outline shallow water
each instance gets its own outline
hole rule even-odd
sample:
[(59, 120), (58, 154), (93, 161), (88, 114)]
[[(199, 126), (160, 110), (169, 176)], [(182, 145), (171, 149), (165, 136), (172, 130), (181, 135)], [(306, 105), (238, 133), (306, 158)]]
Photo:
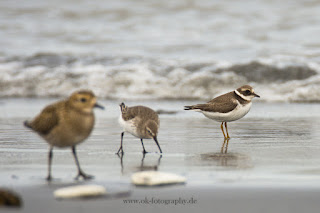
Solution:
[(0, 54), (7, 55), (27, 55), (45, 52), (94, 55), (121, 55), (148, 56), (164, 58), (184, 58), (188, 59), (209, 58), (218, 58), (229, 61), (236, 61), (264, 57), (284, 56), (289, 57), (308, 58), (319, 61), (319, 41), (316, 35), (319, 33), (320, 19), (318, 13), (320, 5), (318, 1), (269, 1), (265, 0), (253, 1), (240, 1), (178, 0), (173, 2), (169, 1), (145, 0), (136, 1), (124, 0), (115, 2), (108, 0), (100, 1), (96, 0), (92, 1), (61, 0), (47, 1), (34, 0), (19, 2), (4, 0), (0, 2), (0, 16), (1, 38), (0, 43), (2, 47)]
[[(157, 170), (185, 175), (188, 179), (187, 186), (226, 185), (286, 185), (291, 184), (303, 186), (309, 184), (319, 185), (320, 171), (319, 116), (319, 104), (298, 104), (254, 103), (251, 110), (245, 118), (228, 124), (230, 139), (226, 155), (220, 153), (223, 142), (223, 136), (220, 129), (220, 124), (206, 118), (199, 113), (182, 110), (184, 105), (196, 103), (192, 101), (154, 101), (126, 102), (130, 105), (142, 104), (157, 110), (166, 110), (176, 112), (175, 114), (160, 114), (161, 125), (158, 139), (164, 155), (159, 155), (157, 147), (153, 141), (145, 140), (146, 151), (152, 152), (143, 156), (140, 141), (129, 134), (125, 134), (124, 141), (124, 155), (122, 159), (114, 153), (119, 149), (121, 129), (117, 123), (119, 112), (118, 103), (114, 101), (100, 101), (106, 107), (105, 111), (96, 110), (97, 123), (91, 137), (77, 148), (80, 162), (84, 171), (95, 176), (95, 180), (99, 182), (112, 182), (126, 185), (130, 183), (130, 175), (134, 172), (144, 170)], [(1, 170), (0, 184), (5, 185), (44, 185), (47, 169), (47, 156), (48, 146), (40, 137), (22, 126), (22, 122), (33, 117), (47, 104), (54, 99), (2, 99), (0, 106), (0, 154)], [(55, 149), (53, 161), (53, 176), (58, 183), (71, 183), (76, 173), (76, 168), (70, 150), (63, 150)]]

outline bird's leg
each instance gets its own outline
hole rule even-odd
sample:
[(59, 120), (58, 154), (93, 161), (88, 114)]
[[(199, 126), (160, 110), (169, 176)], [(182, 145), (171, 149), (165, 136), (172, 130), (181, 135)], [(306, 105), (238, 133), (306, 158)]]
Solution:
[(140, 166), (140, 170), (143, 171), (144, 165), (145, 153), (143, 153), (143, 157), (142, 157)]
[(222, 122), (221, 125), (221, 129), (225, 139), (226, 138), (227, 138), (224, 132), (223, 127), (223, 123), (225, 122)]
[(226, 138), (224, 138), (224, 141), (221, 148), (221, 154), (225, 153), (224, 152), (224, 147), (226, 142)]
[(227, 135), (227, 139), (230, 139), (228, 132), (227, 123), (226, 121), (225, 123), (225, 127)]
[(53, 155), (53, 146), (50, 146), (48, 156), (48, 175), (46, 179), (47, 181), (51, 181), (52, 180), (51, 171), (51, 167)]
[(143, 139), (141, 137), (141, 142), (143, 149), (143, 154), (149, 153), (145, 150), (145, 148), (143, 143)]
[(123, 165), (123, 158), (124, 154), (120, 154), (116, 153), (120, 159), (121, 173), (122, 175), (123, 173), (124, 168)]
[(92, 179), (94, 176), (86, 174), (87, 173), (84, 173), (80, 167), (80, 165), (77, 157), (76, 150), (75, 146), (72, 146), (72, 152), (75, 159), (76, 164), (78, 169), (78, 174), (75, 179), (78, 180), (80, 176), (84, 178), (82, 179)]
[(228, 146), (230, 138), (227, 138), (226, 141), (225, 154), (226, 154), (228, 150)]
[(117, 153), (115, 153), (119, 155), (119, 153), (124, 154), (122, 144), (123, 144), (123, 140), (124, 132), (122, 132), (121, 135), (121, 144), (119, 149)]
[(159, 149), (160, 153), (162, 153), (162, 151), (159, 144), (156, 136), (155, 135), (154, 140), (157, 145)]

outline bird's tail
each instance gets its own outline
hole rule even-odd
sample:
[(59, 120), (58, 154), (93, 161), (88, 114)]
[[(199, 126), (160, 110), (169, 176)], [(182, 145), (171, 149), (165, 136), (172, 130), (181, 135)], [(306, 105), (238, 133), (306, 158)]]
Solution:
[(184, 106), (184, 110), (193, 110), (194, 108), (194, 106)]
[(127, 107), (123, 102), (118, 106), (120, 106), (121, 112), (124, 113), (127, 111)]
[(186, 106), (185, 106), (184, 110), (190, 110), (200, 112), (204, 110), (207, 111), (205, 110), (207, 106), (207, 104), (196, 104), (198, 105)]

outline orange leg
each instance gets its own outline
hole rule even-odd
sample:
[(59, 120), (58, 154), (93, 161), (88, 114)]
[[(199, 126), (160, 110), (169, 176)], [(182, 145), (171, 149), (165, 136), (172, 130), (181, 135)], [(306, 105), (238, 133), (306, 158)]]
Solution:
[(227, 135), (227, 137), (225, 138), (230, 139), (228, 132), (227, 123), (226, 121), (225, 123), (225, 127)]
[(221, 148), (221, 154), (225, 153), (224, 152), (224, 148), (226, 141), (226, 140), (225, 138)]
[(223, 123), (225, 122), (222, 122), (221, 125), (221, 129), (224, 136), (225, 139), (226, 137), (226, 136), (223, 129)]
[(228, 150), (228, 147), (230, 138), (225, 139), (226, 142), (225, 153), (226, 154)]

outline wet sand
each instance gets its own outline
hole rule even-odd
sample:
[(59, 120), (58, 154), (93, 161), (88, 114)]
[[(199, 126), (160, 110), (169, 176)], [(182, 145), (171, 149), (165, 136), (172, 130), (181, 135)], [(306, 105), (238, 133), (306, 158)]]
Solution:
[[(170, 210), (177, 212), (191, 212), (199, 208), (212, 212), (232, 212), (241, 210), (241, 212), (316, 212), (320, 205), (317, 198), (320, 193), (320, 150), (319, 137), (320, 117), (319, 104), (303, 104), (255, 103), (246, 118), (228, 124), (231, 139), (228, 146), (227, 154), (221, 154), (221, 148), (224, 142), (219, 123), (209, 120), (199, 113), (182, 110), (184, 105), (192, 104), (200, 101), (140, 101), (139, 104), (143, 104), (157, 110), (171, 111), (167, 114), (160, 114), (161, 124), (158, 140), (164, 153), (161, 157), (154, 142), (150, 140), (145, 141), (146, 150), (152, 152), (143, 157), (140, 141), (129, 134), (125, 134), (124, 141), (125, 155), (121, 158), (114, 154), (119, 149), (121, 129), (117, 123), (119, 112), (118, 101), (100, 101), (106, 107), (105, 111), (96, 110), (97, 123), (91, 137), (78, 147), (78, 155), (83, 171), (96, 176), (93, 181), (77, 182), (72, 179), (76, 176), (76, 168), (70, 150), (54, 149), (53, 172), (54, 181), (49, 185), (45, 181), (47, 169), (47, 144), (35, 134), (23, 127), (22, 122), (34, 116), (47, 104), (53, 101), (52, 99), (2, 99), (0, 105), (0, 151), (1, 173), (0, 180), (1, 186), (13, 189), (21, 195), (25, 205), (19, 210), (25, 212), (41, 212), (44, 208), (48, 212), (66, 211), (70, 212), (107, 211), (138, 212), (151, 209), (155, 212)], [(130, 184), (131, 173), (142, 170), (156, 170), (166, 172), (173, 172), (187, 177), (187, 184), (183, 185), (154, 188), (135, 187)], [(52, 191), (63, 186), (89, 183), (97, 183), (105, 186), (110, 195), (101, 199), (59, 201), (54, 199)], [(130, 199), (145, 200), (143, 199), (159, 199), (160, 203), (146, 204), (125, 204), (123, 200)], [(197, 202), (190, 204), (164, 204), (165, 200), (179, 200), (179, 198), (188, 200), (193, 198)], [(128, 105), (136, 105), (138, 102), (130, 101)]]

